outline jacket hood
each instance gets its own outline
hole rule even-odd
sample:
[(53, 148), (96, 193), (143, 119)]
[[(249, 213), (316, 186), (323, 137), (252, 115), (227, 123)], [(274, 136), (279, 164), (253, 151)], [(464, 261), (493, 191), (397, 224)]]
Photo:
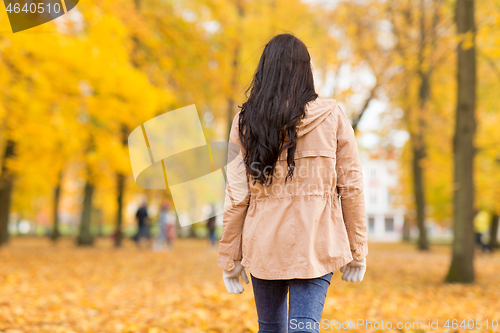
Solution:
[(306, 113), (303, 119), (297, 123), (296, 129), (297, 133), (297, 137), (301, 137), (308, 133), (314, 129), (326, 119), (337, 103), (335, 99), (323, 99), (317, 98), (317, 99), (308, 103), (305, 108)]

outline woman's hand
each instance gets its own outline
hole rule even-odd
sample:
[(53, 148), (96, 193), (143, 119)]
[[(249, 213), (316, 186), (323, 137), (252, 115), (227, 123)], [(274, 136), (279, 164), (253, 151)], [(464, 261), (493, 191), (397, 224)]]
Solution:
[(241, 294), (244, 290), (244, 288), (240, 282), (240, 276), (247, 285), (249, 280), (245, 270), (241, 264), (241, 260), (235, 260), (234, 263), (235, 268), (230, 271), (223, 270), (223, 279), (225, 286), (227, 290), (230, 294), (235, 293)]
[(361, 282), (363, 279), (364, 275), (366, 271), (366, 258), (364, 258), (361, 261), (353, 260), (351, 262), (344, 266), (340, 268), (340, 270), (343, 274), (342, 276), (342, 280), (348, 282)]

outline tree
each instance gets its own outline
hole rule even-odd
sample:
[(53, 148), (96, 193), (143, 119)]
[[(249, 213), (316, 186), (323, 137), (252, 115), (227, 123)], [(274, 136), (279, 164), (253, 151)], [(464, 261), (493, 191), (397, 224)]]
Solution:
[(0, 246), (8, 242), (9, 238), (8, 224), (9, 224), (10, 207), (13, 188), (14, 178), (14, 173), (6, 166), (10, 158), (14, 157), (15, 151), (15, 144), (13, 141), (9, 140), (6, 145), (4, 155), (2, 159), (1, 171), (0, 178)]
[(83, 209), (82, 210), (81, 217), (79, 234), (77, 238), (77, 244), (80, 246), (89, 246), (93, 245), (94, 241), (94, 237), (91, 232), (91, 219), (92, 203), (92, 199), (94, 192), (94, 186), (90, 180), (87, 180), (85, 184), (84, 193)]
[(458, 35), (460, 39), (457, 49), (458, 60), (457, 65), (457, 98), (455, 131), (453, 143), (454, 157), (454, 234), (452, 260), (446, 279), (447, 282), (454, 282), (469, 283), (474, 282), (475, 278), (473, 263), (474, 255), (474, 232), (473, 228), (474, 206), (474, 194), (473, 163), (475, 151), (474, 142), (476, 127), (475, 113), (476, 99), (476, 69), (475, 36), (476, 31), (474, 19), (474, 0), (457, 0), (455, 17)]
[(56, 242), (59, 238), (61, 236), (59, 228), (59, 213), (58, 215), (59, 208), (61, 191), (62, 183), (62, 171), (60, 171), (58, 177), (57, 184), (54, 190), (53, 201), (53, 229), (51, 237), (52, 241)]
[[(437, 62), (436, 58), (437, 36), (436, 28), (442, 19), (439, 14), (442, 1), (434, 0), (430, 3), (430, 8), (426, 8), (426, 2), (421, 0), (417, 6), (413, 7), (413, 2), (389, 3), (388, 12), (392, 26), (392, 30), (396, 38), (394, 50), (399, 57), (404, 75), (402, 108), (405, 113), (405, 122), (410, 134), (411, 155), (411, 167), (413, 191), (413, 197), (415, 205), (417, 225), (419, 229), (419, 236), (417, 245), (420, 250), (428, 250), (429, 246), (425, 222), (426, 214), (426, 187), (424, 162), (427, 157), (427, 134), (428, 124), (425, 120), (429, 118), (432, 86), (431, 78)], [(416, 76), (415, 84), (418, 88), (414, 103), (410, 97), (410, 88), (414, 80)]]
[[(116, 177), (116, 195), (117, 207), (116, 214), (115, 237), (115, 247), (121, 247), (123, 236), (122, 228), (123, 220), (123, 214), (124, 198), (126, 175), (122, 172), (117, 172)], [(122, 145), (125, 147), (127, 144), (127, 139), (129, 131), (125, 125), (122, 125), (121, 131), (122, 135)]]
[(493, 250), (499, 247), (498, 237), (497, 234), (498, 234), (499, 220), (500, 216), (493, 212), (490, 227), (490, 242), (489, 244)]

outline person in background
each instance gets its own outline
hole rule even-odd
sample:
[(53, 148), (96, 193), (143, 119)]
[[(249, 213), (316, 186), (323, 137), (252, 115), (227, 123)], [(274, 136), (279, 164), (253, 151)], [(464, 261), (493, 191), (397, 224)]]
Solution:
[(492, 248), (489, 244), (489, 242), (483, 240), (483, 235), (488, 235), (488, 233), (490, 228), (489, 223), (490, 225), (491, 218), (490, 214), (485, 210), (480, 210), (475, 216), (473, 221), (474, 225), (474, 229), (476, 237), (476, 244), (480, 246), (482, 252), (487, 252), (485, 251), (493, 252)]
[(163, 213), (164, 214), (165, 224), (165, 238), (167, 243), (167, 247), (171, 250), (174, 246), (174, 242), (177, 237), (177, 227), (176, 229), (177, 220), (176, 215), (170, 203), (171, 202), (166, 201), (165, 209)]
[(169, 203), (165, 200), (162, 204), (159, 215), (159, 232), (156, 241), (156, 250), (161, 251), (163, 248), (164, 244), (167, 239), (167, 221), (168, 207)]
[(211, 208), (210, 218), (206, 221), (206, 223), (208, 233), (209, 245), (211, 249), (214, 249), (216, 244), (215, 225), (216, 219), (215, 215), (216, 215), (215, 207), (212, 203)]
[(138, 226), (138, 230), (135, 239), (136, 242), (138, 247), (142, 246), (141, 245), (141, 238), (144, 237), (149, 240), (148, 241), (150, 246), (151, 244), (151, 239), (150, 234), (149, 221), (148, 223), (149, 218), (147, 210), (147, 204), (148, 203), (144, 202), (143, 203), (137, 211), (136, 213), (136, 217)]

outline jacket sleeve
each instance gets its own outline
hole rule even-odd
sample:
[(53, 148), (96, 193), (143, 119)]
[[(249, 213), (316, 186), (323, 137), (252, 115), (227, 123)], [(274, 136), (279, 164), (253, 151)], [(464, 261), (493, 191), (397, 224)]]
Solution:
[(234, 269), (234, 260), (242, 260), (242, 231), (244, 222), (248, 208), (250, 199), (250, 192), (247, 172), (243, 160), (244, 147), (239, 139), (238, 128), (239, 112), (233, 120), (232, 128), (230, 132), (228, 150), (228, 163), (226, 167), (226, 190), (223, 217), (223, 229), (218, 249), (218, 266), (227, 271)]
[(357, 144), (354, 131), (344, 111), (337, 105), (338, 122), (337, 131), (337, 190), (340, 196), (341, 200), (342, 213), (353, 257), (356, 260), (362, 260), (368, 253), (368, 242), (367, 235), (364, 190), (362, 170)]

